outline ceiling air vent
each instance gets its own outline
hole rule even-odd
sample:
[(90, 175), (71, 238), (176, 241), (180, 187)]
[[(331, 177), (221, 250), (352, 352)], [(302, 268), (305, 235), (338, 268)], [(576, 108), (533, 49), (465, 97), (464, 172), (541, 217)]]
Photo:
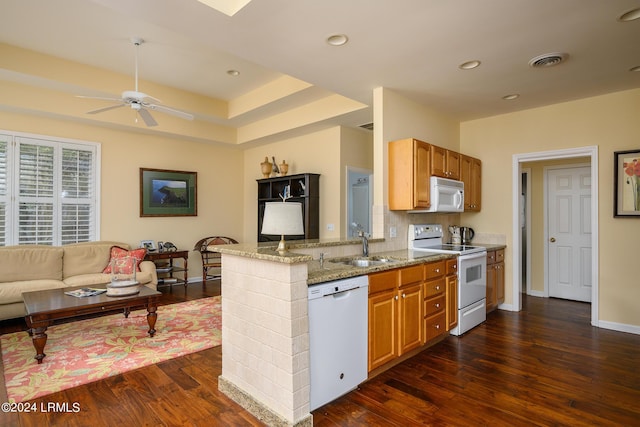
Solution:
[(374, 126), (373, 122), (371, 123), (369, 123), (361, 125), (359, 127), (364, 129), (372, 131)]
[(563, 62), (567, 59), (569, 55), (565, 53), (551, 53), (547, 54), (541, 55), (531, 59), (529, 62), (529, 66), (536, 68), (544, 68), (554, 66), (559, 64)]

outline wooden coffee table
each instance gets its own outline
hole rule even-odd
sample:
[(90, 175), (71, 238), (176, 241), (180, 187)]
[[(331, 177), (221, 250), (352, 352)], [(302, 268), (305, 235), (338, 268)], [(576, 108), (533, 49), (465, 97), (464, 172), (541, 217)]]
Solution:
[[(29, 292), (23, 293), (26, 312), (25, 318), (29, 334), (32, 338), (36, 353), (35, 358), (40, 365), (45, 356), (44, 349), (47, 339), (46, 329), (56, 320), (73, 318), (84, 315), (93, 314), (114, 310), (123, 309), (127, 318), (132, 308), (147, 308), (147, 318), (149, 329), (148, 333), (152, 338), (156, 332), (154, 328), (157, 317), (156, 310), (161, 293), (145, 286), (142, 286), (139, 294), (120, 297), (109, 297), (104, 294), (88, 297), (77, 297), (66, 295), (66, 291), (83, 288), (75, 287)], [(105, 288), (104, 284), (92, 288)]]

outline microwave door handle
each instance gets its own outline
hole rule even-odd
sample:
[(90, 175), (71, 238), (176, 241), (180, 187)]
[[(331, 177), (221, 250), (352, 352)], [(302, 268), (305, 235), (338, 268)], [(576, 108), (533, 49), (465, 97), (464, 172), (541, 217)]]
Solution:
[(463, 199), (462, 192), (459, 191), (454, 195), (455, 205), (458, 209), (459, 208), (461, 207), (463, 203)]

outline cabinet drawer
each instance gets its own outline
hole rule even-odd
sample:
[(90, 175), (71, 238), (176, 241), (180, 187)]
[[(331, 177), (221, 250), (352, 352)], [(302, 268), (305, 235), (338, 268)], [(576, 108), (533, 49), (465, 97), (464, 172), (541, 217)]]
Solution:
[(457, 258), (452, 258), (454, 259), (450, 259), (446, 260), (446, 274), (447, 276), (452, 275), (456, 275), (457, 273)]
[(444, 311), (443, 313), (434, 315), (425, 319), (424, 323), (425, 343), (437, 337), (446, 332), (446, 317)]
[(399, 285), (404, 286), (408, 284), (417, 283), (423, 282), (424, 278), (424, 268), (422, 264), (414, 266), (403, 268), (399, 270)]
[(440, 261), (428, 263), (425, 266), (426, 279), (428, 280), (444, 276), (445, 272), (445, 261), (444, 260)]
[(487, 254), (487, 264), (492, 264), (496, 262), (496, 251), (488, 251)]
[(425, 300), (424, 302), (425, 306), (424, 307), (425, 317), (429, 317), (436, 313), (440, 312), (440, 311), (444, 310), (446, 302), (446, 297), (444, 294), (437, 296)]
[(445, 292), (446, 287), (445, 280), (444, 278), (435, 280), (424, 283), (424, 298), (428, 298)]
[(502, 262), (504, 261), (505, 253), (504, 249), (500, 249), (495, 252), (495, 262)]
[(398, 271), (397, 269), (382, 272), (369, 275), (369, 294), (372, 294), (386, 290), (393, 289), (397, 288)]

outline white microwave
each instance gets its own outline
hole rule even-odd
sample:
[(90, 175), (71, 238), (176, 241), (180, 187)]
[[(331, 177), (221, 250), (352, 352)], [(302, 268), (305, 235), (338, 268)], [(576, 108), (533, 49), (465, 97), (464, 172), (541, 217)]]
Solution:
[(460, 181), (433, 176), (430, 176), (430, 208), (423, 210), (418, 210), (410, 211), (411, 213), (434, 212), (464, 212), (464, 183)]

